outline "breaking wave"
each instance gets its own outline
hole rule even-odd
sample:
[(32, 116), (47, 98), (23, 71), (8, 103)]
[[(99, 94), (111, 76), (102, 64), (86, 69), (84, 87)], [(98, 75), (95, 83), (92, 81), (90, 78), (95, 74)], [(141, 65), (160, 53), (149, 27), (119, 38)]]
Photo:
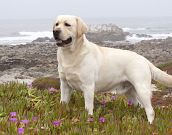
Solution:
[(36, 39), (40, 37), (47, 37), (52, 38), (53, 36), (52, 32), (48, 31), (44, 31), (32, 32), (26, 32), (22, 31), (24, 32), (19, 32), (17, 36), (5, 37), (0, 37), (0, 44), (7, 45), (5, 44), (10, 45), (8, 44), (12, 45), (21, 44), (27, 44), (25, 43), (31, 42)]

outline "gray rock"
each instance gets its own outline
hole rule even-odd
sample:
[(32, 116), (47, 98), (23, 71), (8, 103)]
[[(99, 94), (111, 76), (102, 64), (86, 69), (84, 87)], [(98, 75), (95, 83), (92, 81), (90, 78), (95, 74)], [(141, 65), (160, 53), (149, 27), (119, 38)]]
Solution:
[(152, 38), (152, 36), (151, 35), (143, 34), (136, 34), (137, 37), (143, 37), (148, 38)]

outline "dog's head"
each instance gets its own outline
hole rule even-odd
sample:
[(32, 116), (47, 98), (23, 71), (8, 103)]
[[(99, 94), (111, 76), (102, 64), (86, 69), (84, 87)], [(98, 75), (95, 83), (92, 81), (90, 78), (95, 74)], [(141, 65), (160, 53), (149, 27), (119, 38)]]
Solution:
[(53, 29), (53, 34), (55, 41), (56, 39), (56, 44), (60, 47), (64, 47), (72, 45), (76, 42), (76, 40), (83, 36), (83, 34), (87, 32), (87, 26), (81, 18), (75, 16), (65, 15), (60, 15), (62, 16), (58, 16), (58, 17), (54, 24)]

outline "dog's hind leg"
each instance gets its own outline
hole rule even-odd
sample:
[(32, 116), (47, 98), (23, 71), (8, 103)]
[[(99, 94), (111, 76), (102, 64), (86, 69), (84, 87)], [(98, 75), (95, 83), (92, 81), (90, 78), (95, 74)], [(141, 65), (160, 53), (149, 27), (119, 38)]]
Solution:
[(151, 79), (152, 77), (151, 72), (149, 66), (145, 60), (143, 58), (138, 61), (139, 60), (133, 60), (128, 66), (126, 71), (128, 79), (128, 80), (134, 87), (139, 101), (143, 106), (146, 112), (147, 118), (151, 125), (154, 119), (154, 111), (152, 106), (151, 103), (152, 92), (151, 88)]
[(154, 114), (155, 116), (153, 108), (151, 104), (151, 99), (152, 93), (150, 89), (152, 88), (148, 86), (150, 85), (146, 85), (145, 83), (138, 83), (134, 85), (136, 86), (135, 87), (136, 91), (139, 101), (143, 106), (146, 112), (147, 118), (150, 124), (152, 124), (152, 123), (154, 119)]

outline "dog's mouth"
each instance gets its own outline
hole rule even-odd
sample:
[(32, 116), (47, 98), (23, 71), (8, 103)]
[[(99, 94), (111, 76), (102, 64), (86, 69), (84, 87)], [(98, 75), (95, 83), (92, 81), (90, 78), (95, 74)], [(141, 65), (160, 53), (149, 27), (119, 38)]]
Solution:
[(69, 37), (69, 38), (65, 40), (57, 39), (56, 40), (56, 45), (60, 47), (64, 47), (69, 45), (72, 41), (72, 37)]

